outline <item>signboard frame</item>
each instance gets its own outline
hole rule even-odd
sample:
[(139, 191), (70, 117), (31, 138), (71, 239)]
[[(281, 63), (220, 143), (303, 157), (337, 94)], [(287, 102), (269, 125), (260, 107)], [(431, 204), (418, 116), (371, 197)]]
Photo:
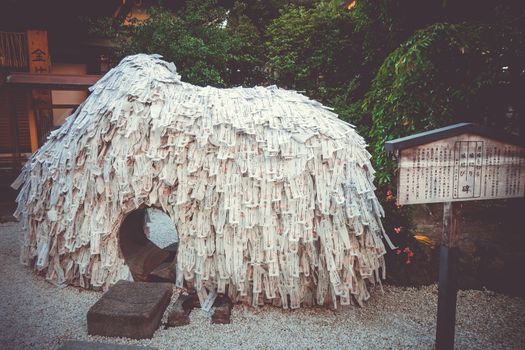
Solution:
[(399, 151), (398, 162), (399, 176), (397, 177), (398, 203), (402, 205), (409, 204), (438, 203), (453, 201), (483, 200), (513, 198), (521, 198), (525, 196), (525, 148), (483, 136), (469, 133), (459, 135), (404, 149)]
[[(443, 203), (443, 227), (440, 254), (440, 261), (438, 291), (438, 309), (436, 333), (436, 349), (454, 349), (454, 342), (457, 288), (456, 263), (458, 252), (457, 243), (458, 239), (457, 222), (461, 206), (456, 204), (469, 200), (515, 198), (525, 198), (525, 140), (516, 136), (507, 134), (472, 123), (461, 123), (389, 141), (385, 143), (386, 150), (397, 157), (400, 172), (397, 181), (398, 199), (402, 188), (401, 167), (403, 151), (418, 149), (423, 146), (448, 140), (459, 141), (460, 151), (463, 146), (462, 142), (476, 142), (480, 139), (505, 145), (517, 151), (517, 156), (505, 153), (504, 165), (511, 169), (517, 169), (517, 186), (513, 184), (512, 191), (506, 190), (501, 196), (497, 190), (495, 195), (486, 196), (487, 184), (485, 184), (485, 197), (481, 188), (478, 193), (473, 192), (471, 197), (469, 193), (470, 181), (476, 181), (475, 174), (473, 180), (468, 179), (469, 174), (461, 174), (466, 176), (466, 180), (462, 183), (456, 173), (456, 161), (461, 159), (454, 153), (453, 164), (448, 157), (446, 166), (454, 166), (452, 174), (458, 177), (453, 179), (441, 177), (436, 177), (445, 186), (444, 180), (448, 181), (448, 188), (453, 188), (453, 195), (430, 198), (427, 194), (425, 199), (411, 200), (410, 195), (415, 193), (412, 187), (412, 192), (406, 191), (406, 198), (400, 204)], [(478, 162), (477, 154), (473, 156), (474, 171), (483, 166), (488, 167), (501, 165), (487, 161), (490, 157), (482, 151), (482, 161)], [(467, 195), (458, 196), (460, 184), (465, 188)], [(467, 150), (467, 172), (471, 156)], [(471, 134), (473, 136), (472, 141), (468, 141)], [(457, 146), (454, 142), (454, 151)], [(509, 181), (508, 174), (505, 180)], [(451, 175), (449, 170), (446, 175)], [(499, 178), (499, 174), (493, 176)], [(504, 184), (507, 188), (510, 184)], [(425, 186), (429, 186), (428, 181)], [(498, 188), (502, 185), (498, 183)]]

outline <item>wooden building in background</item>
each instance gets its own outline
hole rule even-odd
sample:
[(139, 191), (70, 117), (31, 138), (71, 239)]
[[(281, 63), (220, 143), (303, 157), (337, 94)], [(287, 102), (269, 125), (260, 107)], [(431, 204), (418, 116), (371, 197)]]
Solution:
[(96, 82), (110, 67), (108, 61), (114, 45), (107, 39), (94, 37), (87, 32), (86, 26), (80, 18), (111, 17), (125, 18), (136, 4), (135, 0), (96, 0), (90, 1), (58, 0), (51, 3), (38, 0), (7, 0), (0, 5), (0, 200), (15, 195), (7, 189), (31, 153), (44, 143), (50, 131), (60, 126), (64, 120), (88, 95), (88, 88)]
[(45, 141), (50, 131), (60, 126), (64, 120), (87, 96), (89, 87), (99, 79), (100, 75), (86, 75), (85, 65), (79, 64), (58, 64), (54, 67), (51, 61), (48, 43), (48, 33), (44, 30), (28, 30), (24, 32), (0, 32), (2, 38), (0, 50), (3, 74), (0, 89), (0, 180), (4, 183), (11, 181), (31, 153), (37, 150)]
[[(108, 39), (95, 36), (88, 31), (86, 18), (112, 17), (115, 21), (132, 24), (130, 19), (143, 20), (148, 17), (147, 8), (158, 3), (154, 0), (58, 0), (51, 2), (36, 0), (7, 0), (0, 3), (0, 203), (12, 200), (15, 194), (9, 186), (19, 173), (20, 169), (31, 154), (43, 144), (52, 130), (59, 127), (78, 105), (82, 103), (89, 94), (88, 88), (96, 82), (115, 62), (111, 60), (115, 45)], [(173, 7), (182, 6), (179, 2), (168, 0), (166, 5)]]

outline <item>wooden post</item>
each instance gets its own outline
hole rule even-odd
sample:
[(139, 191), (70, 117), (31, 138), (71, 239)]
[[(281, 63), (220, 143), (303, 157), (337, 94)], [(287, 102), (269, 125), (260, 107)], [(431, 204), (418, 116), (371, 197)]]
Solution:
[(29, 131), (31, 150), (33, 153), (37, 150), (39, 146), (39, 142), (37, 122), (37, 118), (35, 113), (35, 109), (34, 102), (32, 97), (32, 93), (26, 93), (26, 101), (28, 112)]
[(457, 288), (456, 268), (457, 268), (457, 220), (459, 205), (461, 204), (450, 202), (444, 203), (442, 240), (440, 254), (440, 261), (438, 293), (438, 307), (436, 337), (436, 350), (448, 350), (454, 348), (455, 325), (456, 310)]

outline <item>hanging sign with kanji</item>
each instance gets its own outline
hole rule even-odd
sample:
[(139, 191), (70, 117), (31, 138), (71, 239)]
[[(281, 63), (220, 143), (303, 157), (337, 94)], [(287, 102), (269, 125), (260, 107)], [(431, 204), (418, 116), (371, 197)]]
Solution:
[(29, 59), (29, 71), (33, 73), (49, 73), (50, 67), (50, 59), (48, 50), (48, 39), (46, 31), (38, 30), (27, 30), (27, 39)]

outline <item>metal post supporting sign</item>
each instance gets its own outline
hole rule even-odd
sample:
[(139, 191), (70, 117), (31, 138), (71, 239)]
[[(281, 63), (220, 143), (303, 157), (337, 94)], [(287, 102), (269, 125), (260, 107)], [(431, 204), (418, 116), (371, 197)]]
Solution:
[(439, 283), (438, 286), (438, 308), (436, 338), (436, 349), (453, 349), (454, 345), (455, 325), (457, 290), (456, 260), (457, 258), (457, 226), (456, 222), (459, 203), (449, 202), (443, 203), (443, 224), (442, 239), (440, 251)]
[(443, 226), (440, 253), (438, 304), (436, 334), (436, 349), (454, 349), (454, 344), (457, 290), (457, 278), (458, 238), (457, 221), (460, 216), (461, 201), (507, 198), (525, 198), (525, 145), (523, 139), (513, 136), (499, 133), (471, 123), (461, 123), (455, 125), (386, 142), (386, 149), (397, 156), (399, 173), (397, 188), (398, 204), (443, 203)]

